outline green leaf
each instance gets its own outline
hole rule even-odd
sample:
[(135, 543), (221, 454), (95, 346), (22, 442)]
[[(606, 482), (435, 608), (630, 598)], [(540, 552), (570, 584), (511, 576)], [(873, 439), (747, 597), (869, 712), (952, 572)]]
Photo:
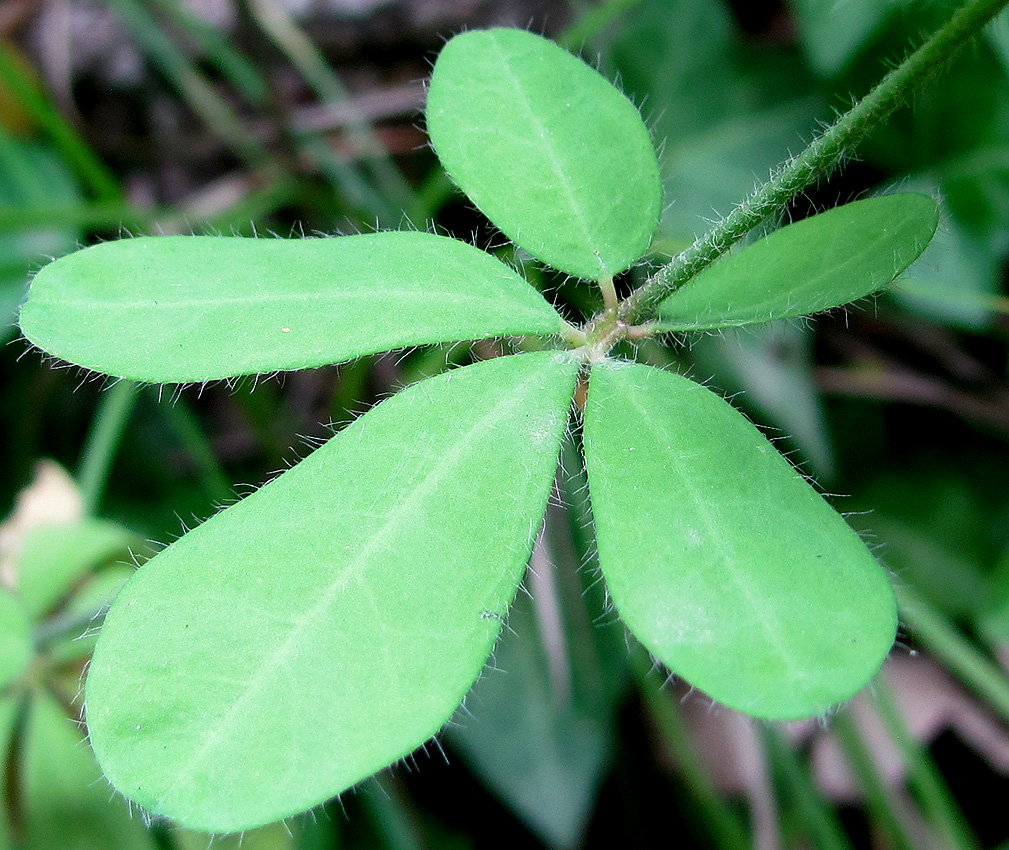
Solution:
[(24, 814), (27, 839), (25, 846), (37, 850), (151, 850), (154, 846), (141, 818), (132, 815), (125, 800), (114, 796), (104, 780), (80, 728), (51, 697), (41, 693), (32, 701), (26, 726), (22, 757)]
[(736, 21), (726, 3), (707, 0), (639, 0), (624, 18), (609, 52), (625, 89), (646, 106), (655, 136), (664, 142), (661, 170), (665, 197), (673, 200), (665, 206), (658, 230), (672, 243), (653, 247), (676, 254), (709, 229), (714, 218), (728, 213), (753, 190), (758, 177), (769, 173), (814, 134), (820, 121), (832, 118), (797, 51), (761, 43), (758, 47), (738, 38)]
[[(41, 205), (63, 202), (70, 204), (80, 199), (80, 190), (66, 164), (52, 148), (35, 142), (25, 142), (12, 138), (0, 125), (0, 211), (14, 212)], [(17, 309), (24, 297), (31, 271), (47, 259), (74, 250), (79, 240), (78, 227), (45, 228), (20, 225), (11, 232), (0, 232), (0, 343), (5, 343), (14, 332)]]
[(897, 4), (892, 0), (856, 0), (852, 2), (838, 3), (833, 0), (791, 0), (790, 4), (798, 21), (800, 39), (811, 64), (821, 76), (834, 76), (841, 72), (855, 57), (859, 50), (882, 25)]
[(5, 590), (0, 589), (0, 688), (4, 687), (19, 676), (27, 668), (33, 653), (29, 618), (19, 600)]
[(757, 717), (787, 719), (816, 715), (855, 694), (877, 671), (893, 642), (897, 610), (887, 578), (859, 538), (746, 419), (718, 396), (687, 379), (649, 367), (609, 362), (592, 369), (585, 421), (585, 449), (601, 567), (618, 613), (643, 644), (674, 672), (724, 704)]
[(74, 593), (61, 613), (61, 617), (52, 623), (78, 627), (62, 629), (58, 640), (47, 640), (43, 650), (51, 663), (65, 665), (85, 659), (92, 654), (97, 638), (96, 623), (104, 614), (108, 606), (134, 572), (134, 568), (124, 563), (117, 563), (103, 568), (92, 574), (80, 590)]
[(51, 525), (35, 528), (26, 535), (19, 562), (18, 594), (31, 617), (41, 617), (67, 594), (74, 584), (90, 570), (118, 556), (125, 556), (129, 546), (136, 541), (136, 536), (115, 523), (92, 519), (85, 519), (79, 523), (63, 525)]
[(660, 303), (658, 326), (664, 330), (696, 330), (749, 324), (812, 314), (857, 300), (886, 286), (923, 252), (936, 230), (938, 219), (937, 205), (931, 197), (915, 194), (898, 194), (853, 202), (787, 226), (711, 266)]
[(582, 278), (596, 279), (625, 270), (646, 252), (656, 228), (661, 205), (661, 187), (651, 138), (635, 107), (602, 76), (562, 48), (532, 33), (513, 28), (466, 32), (451, 39), (439, 54), (430, 82), (427, 105), (427, 128), (438, 155), (452, 179), (506, 236), (535, 257), (557, 269)]
[[(944, 195), (940, 207), (944, 223), (918, 261), (907, 272), (888, 294), (908, 310), (933, 322), (979, 330), (991, 326), (993, 306), (997, 305), (1001, 284), (1002, 259), (999, 252), (965, 227), (950, 213), (947, 199)], [(982, 204), (977, 204), (974, 210), (980, 210)]]
[(578, 365), (564, 353), (543, 352), (494, 359), (416, 383), (366, 414), (277, 480), (198, 527), (140, 568), (114, 602), (99, 638), (87, 683), (88, 722), (93, 746), (109, 779), (119, 790), (155, 814), (171, 816), (185, 826), (213, 831), (240, 831), (310, 808), (411, 752), (441, 728), (471, 686), (492, 648), (523, 571), (550, 489)]
[(522, 334), (551, 334), (560, 330), (560, 316), (524, 279), (493, 257), (465, 243), (428, 233), (395, 231), (345, 237), (294, 239), (181, 236), (129, 239), (92, 246), (48, 265), (37, 274), (21, 314), (21, 330), (35, 344), (58, 357), (97, 371), (134, 380), (184, 382), (325, 365), (384, 350), (425, 343)]

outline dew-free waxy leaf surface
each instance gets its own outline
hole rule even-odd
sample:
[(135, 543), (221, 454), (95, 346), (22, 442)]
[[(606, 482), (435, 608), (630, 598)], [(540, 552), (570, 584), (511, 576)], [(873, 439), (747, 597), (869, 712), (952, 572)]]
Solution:
[(551, 486), (578, 364), (565, 353), (544, 352), (498, 358), (420, 382), (377, 406), (286, 473), (186, 535), (142, 567), (117, 598), (102, 629), (87, 681), (88, 723), (93, 747), (111, 783), (146, 808), (192, 827), (214, 831), (236, 831), (277, 820), (320, 803), (412, 751), (442, 727), (474, 682), (491, 649), (524, 570)]
[(925, 195), (900, 194), (857, 201), (788, 225), (708, 268), (660, 303), (658, 326), (666, 330), (694, 330), (743, 325), (812, 314), (856, 300), (887, 286), (923, 252), (937, 229), (938, 211), (934, 199)]
[(633, 104), (592, 68), (555, 44), (521, 29), (495, 29), (462, 33), (449, 41), (439, 56), (431, 78), (426, 111), (427, 128), (439, 158), (454, 181), (505, 235), (526, 251), (554, 268), (583, 278), (596, 279), (625, 270), (645, 253), (655, 231), (661, 206), (661, 189), (657, 163), (649, 134)]
[(724, 704), (761, 718), (786, 719), (815, 715), (856, 694), (878, 670), (893, 641), (896, 625), (895, 601), (886, 576), (857, 536), (741, 413), (713, 393), (688, 379), (649, 367), (611, 362), (593, 368), (585, 417), (585, 451), (601, 568), (618, 613), (637, 638), (674, 672)]
[(524, 279), (492, 256), (458, 240), (422, 232), (395, 231), (343, 237), (292, 239), (186, 236), (141, 238), (98, 244), (43, 267), (34, 280), (20, 319), (23, 334), (36, 345), (65, 360), (114, 376), (153, 382), (186, 382), (325, 365), (376, 352), (418, 344), (524, 334), (552, 334), (560, 330), (560, 316)]

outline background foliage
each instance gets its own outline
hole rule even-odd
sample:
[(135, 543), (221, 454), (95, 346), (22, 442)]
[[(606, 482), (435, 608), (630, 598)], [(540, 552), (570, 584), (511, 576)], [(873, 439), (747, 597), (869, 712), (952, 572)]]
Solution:
[[(0, 302), (6, 346), (0, 352), (0, 492), (8, 518), (0, 537), (0, 677), (0, 738), (7, 743), (3, 843), (27, 847), (206, 847), (207, 838), (159, 824), (150, 831), (104, 788), (77, 726), (78, 684), (95, 615), (129, 571), (124, 552), (145, 558), (144, 540), (165, 542), (232, 499), (241, 482), (259, 482), (392, 390), (491, 352), (459, 346), (429, 347), (271, 379), (187, 390), (103, 386), (72, 370), (54, 370), (17, 340), (12, 320), (30, 274), (48, 257), (126, 232), (351, 232), (428, 221), (483, 248), (503, 241), (449, 187), (415, 122), (427, 65), (442, 36), (466, 26), (525, 25), (558, 37), (619, 79), (664, 143), (665, 206), (656, 258), (677, 251), (830, 117), (954, 8), (950, 2), (801, 1), (732, 6), (710, 0), (627, 0), (596, 4), (317, 3), (313, 7), (263, 0), (211, 4), (170, 0), (46, 3), (27, 0), (5, 6), (0, 57)], [(600, 607), (581, 481), (562, 478), (526, 586), (489, 670), (430, 756), (421, 754), (312, 816), (245, 836), (242, 847), (478, 847), (507, 840), (556, 847), (665, 844), (673, 838), (700, 846), (995, 847), (1009, 840), (1009, 826), (975, 789), (1005, 795), (1008, 784), (1009, 498), (1004, 481), (1009, 423), (1005, 260), (1009, 251), (1009, 18), (1005, 16), (862, 147), (860, 156), (793, 206), (792, 218), (890, 186), (937, 193), (944, 210), (938, 238), (892, 293), (867, 306), (808, 322), (694, 337), (685, 354), (648, 342), (641, 351), (649, 363), (676, 365), (738, 398), (827, 491), (849, 494), (850, 518), (894, 573), (902, 605), (903, 639), (873, 691), (823, 727), (759, 725), (662, 684), (616, 623), (591, 621)], [(541, 284), (573, 317), (596, 309), (594, 293), (543, 274)], [(19, 653), (30, 628), (34, 655)]]

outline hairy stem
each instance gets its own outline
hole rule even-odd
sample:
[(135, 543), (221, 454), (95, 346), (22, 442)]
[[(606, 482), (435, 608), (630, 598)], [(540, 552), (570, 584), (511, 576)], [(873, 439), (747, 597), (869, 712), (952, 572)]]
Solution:
[(634, 324), (652, 317), (659, 302), (722, 255), (735, 243), (770, 215), (780, 211), (795, 197), (832, 169), (903, 102), (908, 93), (930, 75), (1007, 5), (1009, 0), (972, 0), (960, 9), (920, 47), (889, 73), (868, 93), (812, 142), (804, 151), (787, 162), (746, 200), (623, 301), (619, 311), (619, 319), (626, 324)]

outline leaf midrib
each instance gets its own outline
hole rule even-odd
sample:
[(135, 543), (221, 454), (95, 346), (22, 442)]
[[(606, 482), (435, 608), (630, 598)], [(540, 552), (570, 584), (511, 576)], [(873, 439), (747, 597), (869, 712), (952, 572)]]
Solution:
[[(870, 242), (864, 243), (861, 251), (854, 255), (850, 255), (837, 264), (833, 264), (827, 269), (806, 279), (800, 286), (794, 287), (792, 291), (807, 292), (826, 277), (836, 275), (848, 268), (854, 263), (860, 262), (873, 250), (884, 241), (884, 235), (880, 234)], [(777, 300), (775, 293), (764, 296), (761, 300), (749, 303), (745, 309), (750, 312), (764, 311), (769, 312), (768, 304), (773, 306)], [(700, 326), (701, 322), (688, 323), (684, 322), (674, 324), (670, 321), (669, 327), (676, 330), (696, 328)], [(901, 272), (893, 272), (888, 281), (860, 297), (867, 297), (892, 282)], [(793, 318), (804, 313), (790, 313), (787, 307), (785, 313), (776, 314), (770, 318)], [(694, 287), (690, 290), (685, 287), (679, 291), (682, 293), (692, 293), (696, 286), (703, 286), (703, 275), (696, 279)], [(720, 314), (728, 320), (739, 320), (730, 310)], [(769, 319), (748, 320), (747, 324), (771, 320)], [(829, 308), (814, 308), (814, 312)], [(676, 299), (674, 294), (670, 300)]]
[(506, 408), (518, 407), (520, 397), (527, 395), (527, 386), (540, 379), (541, 373), (537, 371), (519, 383), (465, 433), (460, 436), (455, 446), (439, 458), (435, 465), (389, 513), (382, 527), (374, 532), (367, 543), (333, 581), (324, 590), (319, 600), (296, 620), (288, 636), (256, 669), (245, 690), (211, 729), (192, 756), (179, 762), (185, 767), (179, 770), (175, 780), (161, 795), (153, 808), (157, 811), (164, 811), (164, 802), (171, 797), (177, 788), (189, 782), (193, 774), (208, 761), (233, 728), (246, 707), (293, 654), (306, 630), (325, 613), (331, 603), (349, 582), (363, 575), (369, 558), (402, 523), (421, 500), (429, 495), (454, 469), (460, 459), (480, 436), (493, 430), (493, 424), (501, 420)]
[(113, 309), (150, 311), (155, 301), (159, 310), (168, 310), (200, 308), (216, 308), (309, 302), (315, 304), (320, 302), (331, 303), (353, 300), (374, 301), (378, 298), (386, 298), (395, 303), (407, 300), (429, 302), (433, 300), (498, 304), (505, 300), (509, 305), (532, 311), (541, 312), (541, 306), (553, 311), (551, 305), (544, 300), (542, 305), (522, 302), (507, 295), (463, 293), (411, 289), (401, 290), (373, 288), (366, 290), (331, 292), (283, 293), (271, 293), (260, 296), (234, 296), (212, 299), (187, 299), (183, 300), (168, 298), (155, 293), (143, 300), (128, 299), (77, 299), (62, 297), (47, 300), (36, 297), (34, 302), (38, 307), (51, 306), (66, 308), (105, 310)]
[[(727, 567), (731, 579), (747, 601), (749, 609), (755, 613), (762, 628), (788, 668), (791, 681), (801, 681), (805, 676), (792, 654), (780, 641), (777, 628), (780, 624), (769, 620), (758, 601), (760, 597), (753, 592), (752, 582), (746, 581), (743, 571), (737, 567), (738, 555), (725, 538), (720, 527), (713, 520), (707, 504), (712, 500), (704, 500), (688, 475), (684, 472), (675, 460), (667, 465), (680, 479), (708, 532), (708, 539), (713, 541), (723, 563)], [(632, 393), (625, 393), (626, 398), (641, 414), (640, 420), (651, 433), (656, 445), (668, 444), (676, 441), (671, 439), (655, 439), (663, 433), (652, 419), (648, 408), (643, 407)], [(698, 387), (705, 392), (711, 391)]]
[[(501, 67), (512, 83), (518, 95), (518, 100), (537, 132), (537, 136), (542, 142), (541, 148), (546, 154), (548, 160), (569, 202), (573, 215), (573, 219), (582, 233), (585, 247), (593, 252), (595, 241), (589, 228), (587, 216), (573, 189), (572, 185), (567, 176), (568, 171), (561, 162), (551, 136), (537, 115), (520, 80), (514, 73), (494, 33), (490, 32), (490, 40), (500, 61)], [(604, 272), (601, 260), (600, 275)]]

